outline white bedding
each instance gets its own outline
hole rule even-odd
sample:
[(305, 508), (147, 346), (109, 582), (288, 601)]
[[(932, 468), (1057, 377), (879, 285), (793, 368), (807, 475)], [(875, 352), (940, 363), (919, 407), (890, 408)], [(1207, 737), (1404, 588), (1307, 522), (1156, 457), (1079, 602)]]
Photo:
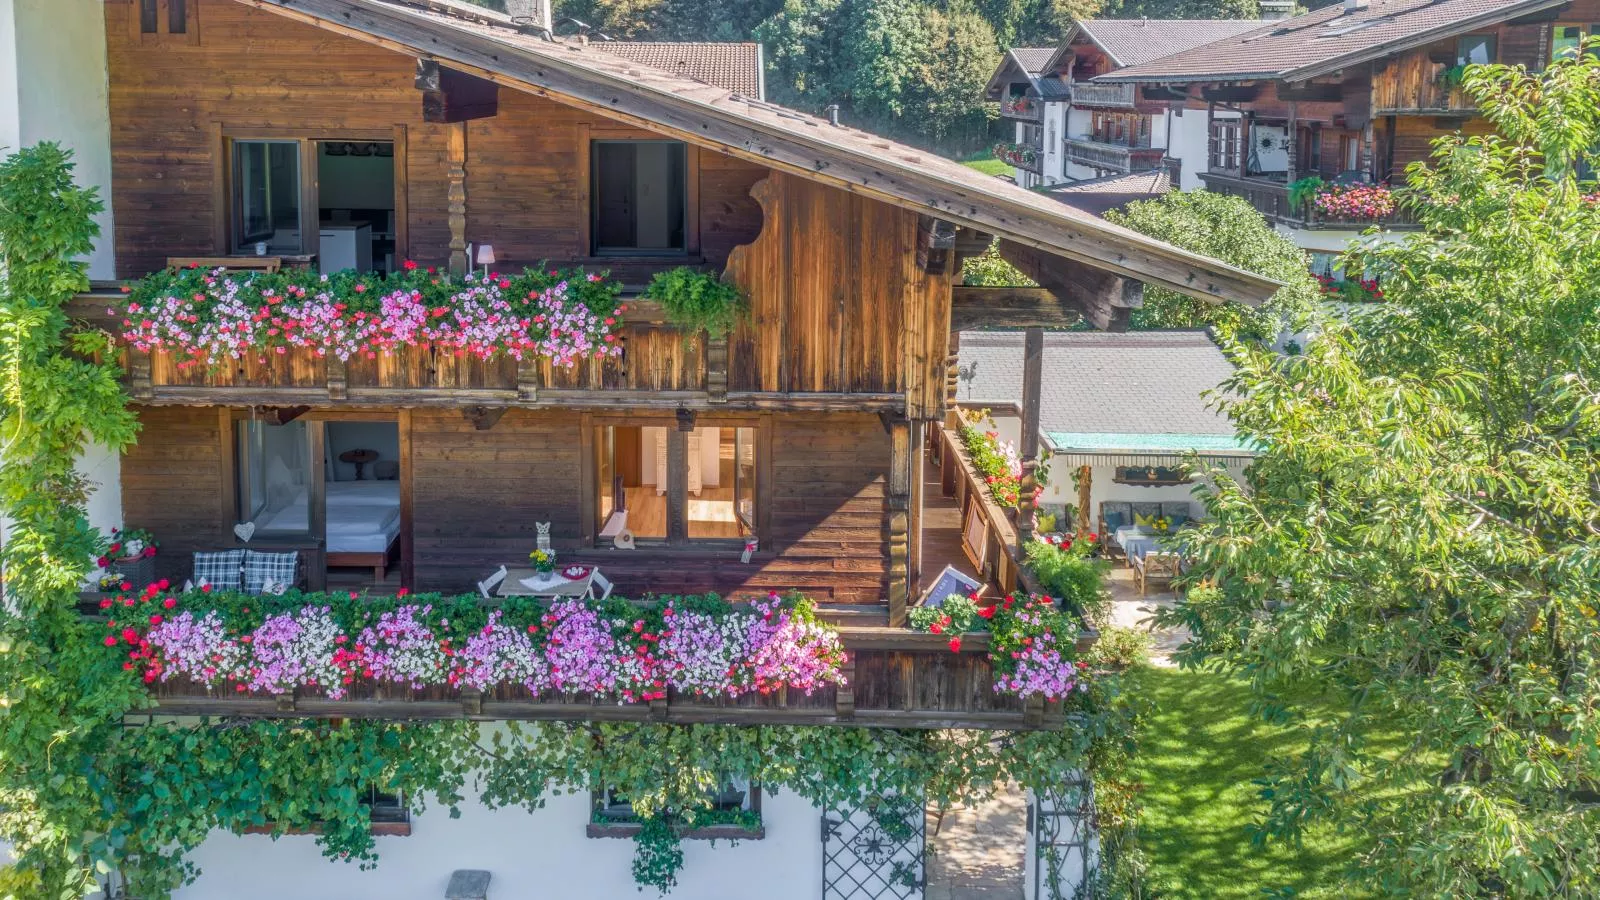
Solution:
[[(383, 553), (399, 534), (399, 481), (326, 482), (326, 548), (328, 553)], [(307, 497), (302, 491), (288, 506), (269, 514), (257, 522), (258, 533), (305, 531), (308, 526)]]

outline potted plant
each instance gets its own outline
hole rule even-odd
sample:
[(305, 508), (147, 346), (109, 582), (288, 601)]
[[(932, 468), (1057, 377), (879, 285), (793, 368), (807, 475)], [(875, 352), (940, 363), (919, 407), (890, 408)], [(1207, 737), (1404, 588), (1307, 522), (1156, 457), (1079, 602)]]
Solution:
[(124, 530), (112, 528), (105, 551), (96, 561), (102, 571), (99, 580), (103, 590), (107, 585), (118, 586), (124, 582), (140, 588), (154, 581), (154, 560), (159, 544), (149, 532), (142, 529), (132, 529)]
[(686, 339), (703, 330), (713, 340), (725, 338), (748, 313), (747, 299), (737, 286), (723, 280), (720, 275), (686, 266), (682, 266), (656, 274), (644, 292), (644, 297), (661, 303), (667, 322), (685, 331)]
[(540, 581), (547, 582), (554, 580), (554, 572), (556, 565), (556, 553), (552, 550), (536, 549), (529, 554), (530, 563)]

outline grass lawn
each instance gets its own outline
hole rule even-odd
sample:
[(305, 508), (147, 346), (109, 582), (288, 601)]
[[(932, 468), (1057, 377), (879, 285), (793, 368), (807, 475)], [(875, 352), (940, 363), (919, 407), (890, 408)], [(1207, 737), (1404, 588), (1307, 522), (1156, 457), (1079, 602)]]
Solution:
[(1014, 167), (990, 156), (984, 156), (963, 161), (962, 164), (988, 175), (995, 176), (1001, 175), (1014, 176)]
[(1151, 668), (1138, 673), (1140, 691), (1157, 705), (1142, 735), (1135, 767), (1144, 786), (1140, 841), (1150, 861), (1156, 896), (1190, 898), (1262, 898), (1265, 892), (1288, 887), (1299, 897), (1353, 897), (1338, 879), (1351, 854), (1353, 843), (1333, 833), (1313, 833), (1299, 849), (1276, 842), (1266, 846), (1252, 844), (1250, 826), (1260, 820), (1266, 809), (1252, 780), (1262, 775), (1264, 763), (1305, 749), (1292, 733), (1269, 726), (1249, 713), (1250, 691), (1245, 681), (1215, 673)]

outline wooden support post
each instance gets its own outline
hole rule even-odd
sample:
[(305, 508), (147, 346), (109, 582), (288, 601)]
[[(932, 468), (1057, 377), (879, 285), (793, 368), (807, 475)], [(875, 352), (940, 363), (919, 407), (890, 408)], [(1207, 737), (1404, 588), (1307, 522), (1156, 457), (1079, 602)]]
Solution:
[(1092, 483), (1092, 468), (1088, 465), (1079, 466), (1077, 484), (1079, 513), (1076, 534), (1080, 539), (1085, 538), (1096, 527), (1095, 522), (1096, 518), (1093, 513), (1091, 497)]
[(338, 401), (348, 399), (348, 379), (346, 362), (333, 355), (328, 355), (326, 359), (325, 366), (328, 395), (329, 400)]
[(902, 627), (906, 622), (909, 591), (909, 508), (912, 459), (911, 425), (908, 421), (900, 420), (890, 423), (891, 455), (887, 502), (889, 518), (889, 561), (888, 586), (889, 626)]
[[(1291, 100), (1288, 104), (1288, 117), (1286, 127), (1286, 155), (1287, 159), (1286, 178), (1286, 183), (1291, 184), (1298, 178), (1298, 162), (1297, 158), (1298, 148), (1298, 103)], [(1296, 211), (1289, 210), (1290, 215)]]
[(705, 350), (707, 370), (706, 385), (709, 403), (726, 403), (728, 388), (729, 348), (726, 336), (719, 338), (705, 338)]
[(470, 688), (461, 688), (459, 694), (463, 715), (469, 717), (474, 717), (482, 715), (482, 690)]
[(687, 543), (686, 517), (687, 497), (687, 433), (677, 429), (668, 429), (666, 433), (667, 441), (667, 533), (668, 543), (678, 545)]
[(840, 668), (842, 681), (836, 690), (836, 706), (835, 713), (838, 720), (847, 721), (855, 719), (855, 704), (854, 687), (856, 671), (854, 654), (852, 650), (846, 657)]
[(1044, 329), (1030, 326), (1025, 333), (1023, 380), (1023, 410), (1019, 448), (1022, 469), (1018, 501), (1017, 551), (1019, 560), (1023, 557), (1034, 534), (1036, 475), (1038, 465)]
[(466, 189), (467, 131), (465, 122), (460, 122), (447, 125), (447, 222), (450, 238), (448, 268), (451, 274), (459, 276), (467, 273), (469, 265), (467, 250), (466, 231), (467, 194)]
[(538, 394), (542, 381), (541, 363), (539, 357), (531, 353), (526, 355), (518, 361), (517, 372), (517, 382), (518, 400), (525, 403), (535, 403), (538, 399)]
[(957, 407), (959, 384), (959, 365), (960, 331), (952, 326), (949, 336), (946, 366), (946, 398), (944, 422), (945, 427), (953, 427), (959, 424), (959, 411)]
[(415, 585), (415, 518), (414, 514), (415, 500), (413, 453), (413, 410), (401, 408), (398, 413), (399, 489), (400, 563), (402, 587), (411, 588)]
[(137, 401), (153, 399), (152, 364), (152, 355), (150, 351), (140, 351), (130, 347), (127, 351), (127, 360), (129, 379), (129, 391), (131, 398)]

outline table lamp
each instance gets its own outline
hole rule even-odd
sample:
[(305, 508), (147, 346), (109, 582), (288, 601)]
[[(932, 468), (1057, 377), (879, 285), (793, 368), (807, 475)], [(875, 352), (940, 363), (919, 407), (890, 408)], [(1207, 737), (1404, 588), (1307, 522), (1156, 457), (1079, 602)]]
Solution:
[(490, 267), (496, 262), (494, 249), (491, 244), (485, 243), (477, 245), (475, 261), (476, 264), (483, 267), (485, 275)]

